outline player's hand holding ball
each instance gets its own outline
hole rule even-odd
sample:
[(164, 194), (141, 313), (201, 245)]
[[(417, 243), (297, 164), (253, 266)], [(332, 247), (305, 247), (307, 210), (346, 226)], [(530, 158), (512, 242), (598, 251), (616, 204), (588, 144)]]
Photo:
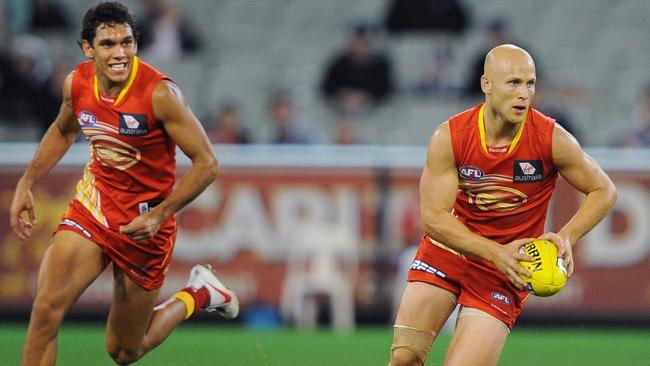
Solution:
[(536, 259), (532, 262), (522, 261), (519, 263), (531, 273), (531, 277), (520, 275), (528, 284), (527, 290), (537, 296), (544, 297), (552, 296), (560, 291), (566, 283), (567, 279), (567, 271), (563, 263), (562, 258), (558, 258), (558, 251), (556, 246), (551, 242), (547, 240), (535, 240), (521, 246), (520, 252)]

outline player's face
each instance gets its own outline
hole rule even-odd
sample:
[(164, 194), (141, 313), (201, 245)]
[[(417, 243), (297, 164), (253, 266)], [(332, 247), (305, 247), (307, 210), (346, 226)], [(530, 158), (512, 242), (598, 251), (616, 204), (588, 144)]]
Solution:
[(534, 65), (526, 59), (515, 59), (502, 62), (499, 66), (490, 76), (489, 85), (486, 91), (487, 99), (493, 109), (502, 117), (504, 121), (512, 123), (521, 123), (535, 93), (536, 74)]
[(128, 24), (116, 23), (107, 24), (103, 23), (98, 26), (95, 37), (91, 45), (84, 41), (83, 46), (85, 55), (94, 61), (97, 74), (98, 77), (105, 79), (113, 83), (122, 83), (128, 80), (132, 67), (134, 56), (137, 50), (137, 45), (130, 26)]

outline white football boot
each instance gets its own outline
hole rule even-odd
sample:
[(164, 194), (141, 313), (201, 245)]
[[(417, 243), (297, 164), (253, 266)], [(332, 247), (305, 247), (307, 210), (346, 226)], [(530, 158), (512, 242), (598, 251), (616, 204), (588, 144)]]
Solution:
[(212, 267), (208, 264), (197, 264), (191, 271), (187, 286), (197, 290), (203, 287), (207, 289), (210, 295), (210, 300), (208, 305), (202, 308), (209, 312), (216, 312), (226, 319), (232, 319), (238, 316), (239, 310), (239, 302), (235, 293), (231, 290), (221, 283)]

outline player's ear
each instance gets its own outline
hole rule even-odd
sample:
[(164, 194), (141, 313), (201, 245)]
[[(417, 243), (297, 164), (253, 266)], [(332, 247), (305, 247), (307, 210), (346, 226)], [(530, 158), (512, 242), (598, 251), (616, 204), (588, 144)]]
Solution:
[(82, 40), (81, 42), (81, 46), (84, 54), (87, 58), (91, 59), (94, 58), (95, 54), (95, 50), (90, 43), (86, 40)]
[(480, 84), (481, 82), (481, 88), (484, 94), (485, 93), (489, 93), (491, 88), (491, 83), (487, 76), (484, 73), (481, 77)]

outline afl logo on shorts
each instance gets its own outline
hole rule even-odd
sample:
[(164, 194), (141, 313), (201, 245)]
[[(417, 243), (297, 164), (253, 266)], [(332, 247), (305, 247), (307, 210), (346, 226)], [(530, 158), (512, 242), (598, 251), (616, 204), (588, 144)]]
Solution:
[(90, 112), (83, 110), (81, 110), (79, 115), (78, 120), (79, 123), (82, 128), (85, 127), (90, 127), (95, 125), (96, 123), (96, 118), (94, 114)]
[(471, 165), (466, 165), (464, 166), (463, 166), (458, 169), (459, 173), (459, 175), (462, 180), (475, 181), (482, 180), (480, 179), (484, 176), (484, 172), (479, 168)]
[(491, 295), (493, 299), (504, 303), (509, 305), (513, 301), (511, 301), (510, 297), (502, 293), (494, 291)]

